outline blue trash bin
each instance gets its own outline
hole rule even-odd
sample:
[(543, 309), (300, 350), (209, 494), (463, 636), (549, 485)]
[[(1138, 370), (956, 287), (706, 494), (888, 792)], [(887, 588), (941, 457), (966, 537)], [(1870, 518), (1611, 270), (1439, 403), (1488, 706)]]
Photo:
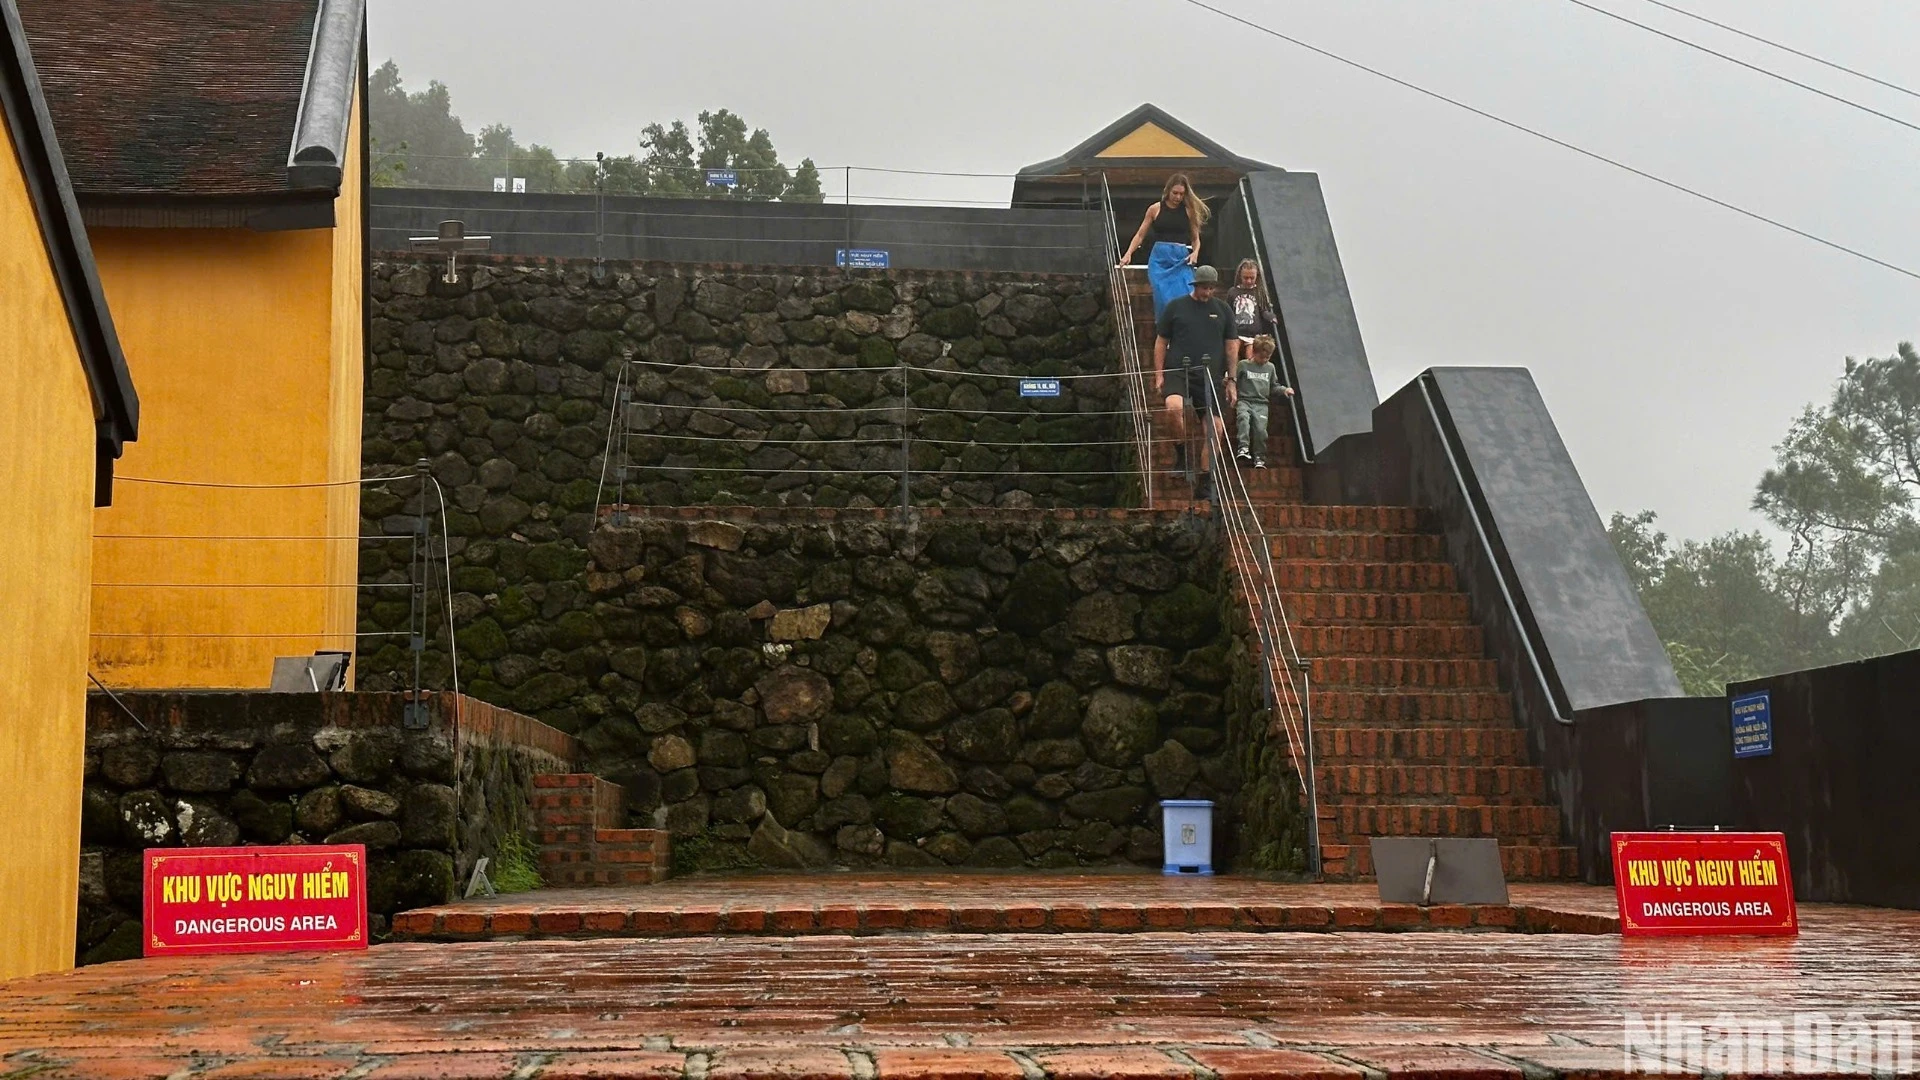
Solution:
[(1165, 800), (1160, 803), (1163, 811), (1163, 825), (1164, 875), (1212, 875), (1211, 856), (1211, 834), (1213, 802), (1206, 800)]

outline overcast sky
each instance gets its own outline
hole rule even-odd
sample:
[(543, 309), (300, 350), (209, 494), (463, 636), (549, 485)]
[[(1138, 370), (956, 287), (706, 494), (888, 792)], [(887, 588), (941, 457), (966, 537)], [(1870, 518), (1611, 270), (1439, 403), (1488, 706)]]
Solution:
[[(443, 80), (470, 131), (496, 121), (565, 155), (633, 153), (642, 126), (725, 106), (770, 132), (787, 162), (1004, 173), (1060, 153), (1144, 101), (1154, 102), (1240, 154), (1320, 176), (1381, 397), (1431, 365), (1520, 365), (1531, 369), (1600, 511), (1654, 509), (1670, 533), (1693, 536), (1759, 524), (1747, 505), (1773, 445), (1802, 406), (1826, 395), (1846, 356), (1884, 355), (1920, 333), (1920, 282), (1748, 221), (1250, 31), (1176, 0), (734, 0), (710, 5), (614, 0), (372, 0), (373, 63), (395, 58), (412, 89)], [(1576, 143), (1910, 268), (1920, 268), (1920, 134), (1555, 0), (1216, 0), (1226, 9)], [(1917, 89), (1920, 5), (1908, 0), (1674, 0), (1677, 5)], [(1633, 0), (1594, 2), (1920, 124), (1920, 100), (1787, 56)], [(855, 192), (1005, 200), (1008, 179), (855, 179)]]

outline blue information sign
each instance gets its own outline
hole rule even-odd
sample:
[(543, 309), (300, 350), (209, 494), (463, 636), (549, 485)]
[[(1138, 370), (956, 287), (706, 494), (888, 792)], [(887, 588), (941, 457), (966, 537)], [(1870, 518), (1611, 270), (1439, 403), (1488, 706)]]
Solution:
[(705, 173), (705, 181), (708, 186), (731, 188), (738, 186), (737, 171), (732, 169), (707, 169)]
[(1732, 699), (1731, 707), (1733, 754), (1737, 758), (1771, 755), (1773, 749), (1769, 691), (1759, 691)]
[(1059, 397), (1061, 392), (1061, 381), (1056, 378), (1022, 378), (1019, 387), (1020, 397)]
[(836, 266), (864, 269), (889, 269), (889, 255), (886, 249), (838, 249), (836, 253)]

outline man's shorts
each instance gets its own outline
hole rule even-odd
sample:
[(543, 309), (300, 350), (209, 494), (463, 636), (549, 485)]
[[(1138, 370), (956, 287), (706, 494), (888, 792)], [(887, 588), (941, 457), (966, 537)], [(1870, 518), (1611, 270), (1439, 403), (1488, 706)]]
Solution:
[(1212, 394), (1207, 393), (1208, 369), (1203, 366), (1173, 368), (1165, 372), (1163, 378), (1163, 392), (1165, 396), (1180, 395), (1196, 413), (1205, 415), (1213, 411), (1213, 398), (1218, 392), (1217, 385)]

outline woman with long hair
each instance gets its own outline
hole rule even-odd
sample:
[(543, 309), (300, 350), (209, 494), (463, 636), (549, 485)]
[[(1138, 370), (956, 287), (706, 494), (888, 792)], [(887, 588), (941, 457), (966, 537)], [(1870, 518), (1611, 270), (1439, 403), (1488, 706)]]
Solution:
[(1193, 268), (1199, 263), (1201, 231), (1211, 215), (1208, 207), (1194, 190), (1187, 174), (1174, 174), (1164, 184), (1162, 197), (1148, 208), (1139, 229), (1118, 262), (1122, 266), (1128, 265), (1137, 249), (1150, 239), (1148, 275), (1152, 287), (1156, 320), (1169, 301), (1191, 292)]

